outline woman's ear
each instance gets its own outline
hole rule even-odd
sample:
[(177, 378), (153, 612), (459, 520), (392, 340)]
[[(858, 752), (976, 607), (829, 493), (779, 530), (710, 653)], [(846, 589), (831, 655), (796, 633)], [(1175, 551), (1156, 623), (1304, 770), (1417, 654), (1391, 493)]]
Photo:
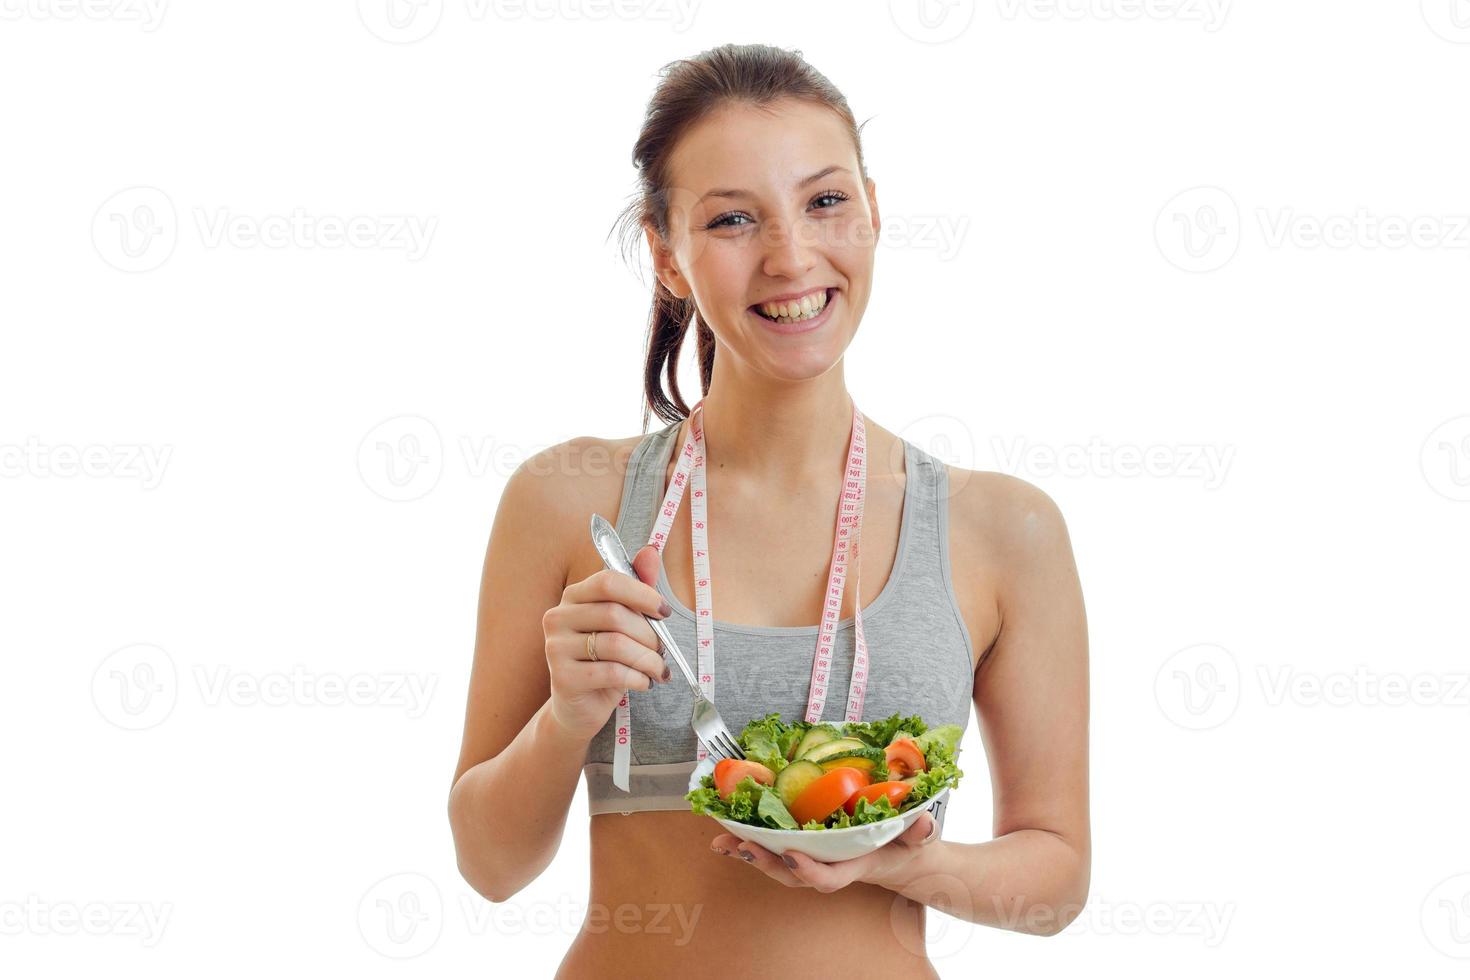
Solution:
[(644, 229), (655, 271), (660, 281), (676, 298), (687, 298), (690, 292), (686, 282), (677, 267), (672, 252), (664, 242), (662, 238), (652, 226), (645, 224)]
[(875, 242), (879, 239), (881, 231), (881, 220), (876, 191), (876, 183), (869, 177), (865, 183), (872, 219), (872, 228)]

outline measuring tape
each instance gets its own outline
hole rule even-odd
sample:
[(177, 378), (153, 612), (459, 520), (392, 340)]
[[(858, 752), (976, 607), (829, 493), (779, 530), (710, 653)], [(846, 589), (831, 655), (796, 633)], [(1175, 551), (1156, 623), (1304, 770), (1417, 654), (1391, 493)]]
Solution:
[[(849, 563), (853, 567), (855, 588), (855, 651), (845, 715), (847, 722), (860, 722), (868, 674), (868, 655), (862, 620), (860, 581), (859, 546), (867, 472), (865, 422), (854, 401), (851, 436), (840, 499), (836, 534), (814, 657), (805, 721), (816, 724), (821, 719), (829, 686), (836, 629), (839, 620)], [(693, 483), (690, 505), (698, 660), (697, 674), (702, 694), (714, 700), (714, 641), (707, 515), (708, 497), (705, 480), (705, 450), (701, 400), (690, 410), (688, 432), (674, 473), (653, 526), (648, 543), (662, 553), (685, 490)], [(632, 733), (628, 691), (624, 691), (616, 709), (613, 783), (627, 793)], [(698, 742), (696, 760), (701, 762), (709, 755), (703, 744)]]

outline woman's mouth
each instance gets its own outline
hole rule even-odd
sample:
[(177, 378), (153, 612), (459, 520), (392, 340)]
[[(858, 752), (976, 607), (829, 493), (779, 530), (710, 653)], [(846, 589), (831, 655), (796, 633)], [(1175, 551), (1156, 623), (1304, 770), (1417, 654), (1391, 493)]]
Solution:
[(760, 320), (766, 328), (781, 334), (803, 333), (815, 329), (825, 323), (831, 317), (831, 310), (839, 293), (837, 287), (830, 287), (823, 292), (814, 294), (815, 302), (805, 299), (799, 304), (766, 304), (750, 307), (749, 312)]

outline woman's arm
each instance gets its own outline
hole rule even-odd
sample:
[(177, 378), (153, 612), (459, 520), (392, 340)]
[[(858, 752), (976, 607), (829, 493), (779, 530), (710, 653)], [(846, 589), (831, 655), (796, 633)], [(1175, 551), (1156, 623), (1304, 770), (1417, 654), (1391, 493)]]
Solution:
[[(507, 481), (493, 524), (482, 573), (474, 655), (461, 751), (449, 800), (449, 815), (460, 873), (475, 890), (495, 903), (509, 898), (545, 870), (557, 852), (586, 753), (587, 741), (570, 738), (547, 711), (550, 686), (542, 618), (559, 603), (566, 584), (568, 552), (561, 536), (569, 525), (566, 481), (560, 479), (555, 446), (523, 464)], [(507, 818), (506, 801), (514, 801), (514, 818)]]
[(993, 485), (983, 505), (978, 494), (954, 500), (953, 514), (966, 514), (960, 533), (976, 533), (994, 553), (1001, 580), (997, 588), (1001, 627), (975, 674), (974, 699), (991, 773), (994, 803), (994, 840), (972, 844), (941, 841), (913, 848), (913, 857), (871, 881), (967, 921), (1028, 933), (1054, 935), (1075, 919), (1086, 902), (1090, 880), (1090, 824), (1088, 790), (1088, 643), (1083, 599), (1069, 537), (1061, 512), (1047, 495), (1024, 481), (1002, 477), (999, 507)]

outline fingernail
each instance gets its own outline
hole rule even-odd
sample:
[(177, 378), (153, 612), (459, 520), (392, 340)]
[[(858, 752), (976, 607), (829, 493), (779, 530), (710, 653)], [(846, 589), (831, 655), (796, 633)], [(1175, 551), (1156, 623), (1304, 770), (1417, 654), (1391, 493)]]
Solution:
[(666, 665), (665, 665), (662, 676), (662, 680), (667, 683), (671, 678), (671, 669)]
[(738, 851), (740, 857), (747, 862), (754, 862), (755, 858), (753, 854), (743, 850)]
[(717, 846), (711, 845), (711, 850), (716, 853), (722, 855), (728, 855), (729, 852)]
[(666, 601), (662, 601), (658, 611), (660, 618), (665, 618), (672, 614), (672, 606)]
[(797, 861), (789, 854), (782, 853), (781, 858), (788, 868), (793, 869), (797, 868)]
[(940, 825), (938, 821), (934, 821), (931, 830), (922, 843), (927, 844), (931, 842), (938, 837), (940, 830)]

